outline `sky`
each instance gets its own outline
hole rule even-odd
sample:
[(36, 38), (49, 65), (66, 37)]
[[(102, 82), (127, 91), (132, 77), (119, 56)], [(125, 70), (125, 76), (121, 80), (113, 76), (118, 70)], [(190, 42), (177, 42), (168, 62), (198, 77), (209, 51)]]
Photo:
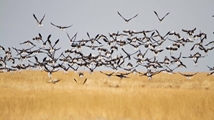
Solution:
[[(107, 34), (110, 33), (129, 29), (138, 31), (145, 30), (151, 30), (156, 29), (163, 35), (170, 31), (175, 31), (180, 33), (184, 36), (186, 35), (182, 33), (181, 29), (190, 29), (197, 28), (196, 33), (203, 32), (207, 34), (207, 40), (204, 42), (207, 43), (214, 40), (214, 17), (211, 16), (214, 15), (214, 0), (208, 0), (204, 1), (200, 0), (130, 0), (44, 0), (35, 0), (31, 1), (27, 0), (0, 0), (0, 45), (6, 47), (16, 47), (21, 48), (20, 43), (27, 40), (32, 40), (32, 38), (40, 33), (45, 37), (52, 33), (52, 39), (55, 40), (60, 39), (59, 46), (63, 48), (63, 50), (70, 48), (69, 41), (67, 37), (66, 32), (71, 36), (78, 32), (77, 39), (79, 40), (88, 38), (86, 33), (88, 32), (92, 38), (99, 34), (109, 35)], [(188, 64), (188, 69), (181, 69), (181, 71), (209, 71), (206, 65), (213, 66), (214, 56), (214, 50), (209, 52), (207, 57), (199, 60), (198, 66), (194, 66), (192, 59), (182, 59), (187, 66)], [(188, 45), (181, 49), (182, 56), (190, 56), (188, 55), (198, 52), (196, 51), (189, 52), (191, 45)], [(44, 27), (40, 28), (33, 17), (34, 13), (40, 20), (44, 14), (46, 15), (43, 23)], [(65, 31), (61, 31), (50, 24), (51, 21), (55, 24), (64, 26), (73, 25), (73, 26)], [(160, 16), (166, 15), (167, 11), (171, 13), (163, 20), (163, 24), (159, 22), (153, 11), (157, 11)], [(124, 17), (129, 18), (137, 14), (139, 15), (127, 24), (123, 20), (117, 13), (118, 10)], [(157, 56), (161, 59), (168, 54), (167, 53), (163, 53)], [(126, 50), (134, 52), (132, 48), (127, 47)], [(180, 52), (175, 53), (175, 57)], [(166, 42), (165, 47), (169, 45)], [(0, 50), (0, 55), (3, 54)]]

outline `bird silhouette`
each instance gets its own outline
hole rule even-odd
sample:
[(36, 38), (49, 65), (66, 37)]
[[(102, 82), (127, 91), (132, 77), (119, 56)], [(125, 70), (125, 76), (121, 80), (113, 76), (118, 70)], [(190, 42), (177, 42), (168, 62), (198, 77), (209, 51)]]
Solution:
[(121, 13), (117, 11), (118, 15), (123, 18), (126, 23), (127, 23), (134, 18), (138, 16), (138, 14), (137, 14), (134, 16), (128, 19), (127, 19), (120, 14)]
[(41, 27), (44, 25), (42, 23), (45, 17), (45, 14), (40, 21), (38, 20), (35, 14), (33, 14), (33, 16), (37, 22), (38, 26)]
[(155, 14), (160, 22), (162, 22), (167, 15), (169, 15), (169, 12), (165, 14), (161, 19), (156, 11), (154, 11)]
[(51, 22), (51, 26), (52, 25), (60, 29), (60, 30), (64, 30), (71, 27), (72, 26), (74, 25), (64, 26), (62, 26), (56, 25)]

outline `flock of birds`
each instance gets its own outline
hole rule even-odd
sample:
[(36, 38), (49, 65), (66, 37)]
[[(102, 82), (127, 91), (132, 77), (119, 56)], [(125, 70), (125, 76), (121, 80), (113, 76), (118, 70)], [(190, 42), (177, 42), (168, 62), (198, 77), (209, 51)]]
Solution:
[[(39, 69), (48, 73), (48, 75), (51, 79), (53, 73), (63, 69), (67, 74), (68, 70), (72, 70), (78, 73), (81, 79), (84, 75), (81, 69), (87, 70), (92, 74), (94, 70), (100, 67), (110, 68), (113, 72), (109, 73), (102, 71), (99, 72), (109, 77), (115, 76), (121, 79), (127, 78), (130, 73), (148, 77), (150, 81), (153, 76), (162, 72), (171, 74), (175, 74), (175, 70), (179, 68), (187, 69), (187, 65), (183, 63), (182, 59), (192, 59), (196, 66), (199, 60), (200, 59), (205, 58), (214, 47), (214, 41), (207, 42), (207, 34), (202, 32), (196, 33), (196, 28), (191, 29), (182, 29), (182, 33), (187, 35), (187, 37), (182, 37), (180, 33), (173, 31), (169, 31), (165, 34), (161, 35), (158, 30), (141, 30), (143, 31), (127, 30), (119, 31), (106, 35), (102, 34), (98, 34), (94, 37), (91, 37), (89, 33), (86, 33), (89, 38), (77, 40), (78, 33), (75, 33), (72, 37), (66, 32), (71, 47), (61, 52), (61, 47), (58, 46), (60, 39), (55, 40), (51, 39), (51, 34), (45, 37), (40, 33), (32, 38), (32, 40), (28, 40), (20, 43), (24, 48), (21, 49), (13, 47), (6, 48), (0, 45), (0, 52), (3, 51), (4, 55), (0, 55), (0, 70), (7, 72), (19, 71), (29, 69)], [(188, 45), (192, 45), (190, 52), (198, 51), (188, 56), (183, 56), (181, 52), (177, 52), (181, 49)], [(117, 12), (120, 17), (127, 23), (138, 16), (138, 14), (128, 19), (122, 16), (121, 12)], [(40, 21), (34, 13), (33, 15), (39, 27), (43, 26), (44, 15)], [(72, 25), (66, 26), (61, 26), (50, 22), (51, 25), (62, 30), (72, 27)], [(153, 12), (161, 23), (169, 14), (169, 12), (162, 17), (159, 17), (158, 13), (155, 11)], [(165, 56), (163, 60), (158, 59), (158, 55), (164, 51), (169, 53), (169, 56)], [(198, 73), (198, 72), (191, 74), (186, 74), (179, 72), (177, 72), (189, 79)], [(207, 66), (210, 72), (206, 75), (208, 76), (214, 74), (214, 67)], [(141, 72), (137, 70), (140, 67), (146, 68), (146, 72)], [(61, 80), (57, 79), (55, 80), (50, 80), (49, 83), (56, 83)], [(91, 52), (88, 54), (84, 53), (84, 49)], [(166, 47), (164, 45), (167, 41), (170, 45)], [(15, 57), (11, 54), (13, 49), (15, 52)], [(82, 84), (86, 84), (87, 78), (86, 78)], [(126, 48), (135, 49), (132, 51), (126, 49)], [(75, 77), (74, 81), (79, 84)], [(60, 54), (56, 53), (60, 52)]]

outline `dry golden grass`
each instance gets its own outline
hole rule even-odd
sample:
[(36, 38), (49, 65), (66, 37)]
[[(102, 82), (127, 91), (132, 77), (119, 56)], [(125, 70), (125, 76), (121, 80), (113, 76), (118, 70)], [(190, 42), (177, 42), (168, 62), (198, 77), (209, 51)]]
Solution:
[(21, 71), (23, 72), (7, 73), (0, 73), (0, 120), (36, 120), (40, 119), (45, 120), (68, 120), (75, 119), (82, 120), (80, 119), (111, 120), (127, 119), (136, 120), (179, 120), (183, 119), (194, 120), (214, 120), (214, 76), (206, 76), (207, 73), (200, 73), (189, 80), (179, 74), (172, 75), (164, 74), (160, 74), (153, 77), (153, 80), (147, 80), (147, 78), (131, 74), (128, 79), (121, 79), (114, 77), (108, 78), (108, 77), (98, 72), (96, 72), (91, 75), (85, 72), (85, 75), (88, 79), (85, 85), (78, 85), (74, 82), (73, 78), (77, 79), (79, 83), (83, 82), (84, 78), (80, 79), (76, 73), (72, 72), (65, 74), (62, 72), (53, 73), (53, 79), (57, 77), (61, 81), (55, 84), (47, 83), (49, 79), (47, 73), (39, 71)]

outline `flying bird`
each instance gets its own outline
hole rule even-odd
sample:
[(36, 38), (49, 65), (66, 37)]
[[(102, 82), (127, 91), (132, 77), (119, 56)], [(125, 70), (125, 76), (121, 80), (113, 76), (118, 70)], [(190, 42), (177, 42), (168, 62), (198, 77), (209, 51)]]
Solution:
[(66, 30), (64, 29), (69, 28), (73, 25), (66, 26), (62, 26), (56, 25), (51, 22), (51, 26), (52, 25), (62, 30)]
[(190, 36), (192, 36), (194, 33), (196, 29), (197, 28), (194, 28), (191, 30), (182, 29), (183, 32), (185, 32)]
[[(82, 84), (83, 85), (87, 82), (87, 78), (86, 77)], [(74, 78), (74, 81), (79, 85), (78, 81), (76, 81), (78, 80)]]
[(110, 78), (114, 73), (115, 72), (109, 73), (105, 73), (101, 71), (99, 72), (109, 77)]
[(138, 16), (138, 14), (137, 14), (134, 16), (128, 19), (124, 18), (117, 10), (118, 15), (123, 18), (126, 23), (127, 23), (134, 18)]
[(28, 40), (26, 41), (25, 41), (21, 43), (20, 44), (20, 45), (24, 44), (33, 46), (37, 46), (30, 41)]
[(156, 11), (154, 11), (155, 15), (156, 15), (160, 22), (162, 22), (165, 17), (169, 14), (169, 12), (165, 14), (165, 16), (161, 18), (159, 16)]
[(38, 20), (35, 14), (33, 14), (33, 16), (37, 22), (38, 26), (41, 27), (43, 26), (42, 21), (44, 20), (45, 16), (45, 14), (43, 17), (40, 21)]
[(184, 76), (188, 79), (192, 79), (190, 78), (198, 73), (198, 72), (191, 74), (186, 74), (178, 72), (183, 76)]
[(71, 43), (76, 40), (77, 34), (77, 33), (71, 38), (69, 34), (67, 32), (67, 35), (69, 39), (70, 43)]
[(127, 75), (131, 74), (129, 73), (119, 73), (121, 74), (112, 75), (120, 78), (120, 80), (124, 78), (128, 78)]
[(207, 65), (207, 66), (209, 69), (209, 71), (214, 71), (214, 66), (212, 67), (211, 67)]

